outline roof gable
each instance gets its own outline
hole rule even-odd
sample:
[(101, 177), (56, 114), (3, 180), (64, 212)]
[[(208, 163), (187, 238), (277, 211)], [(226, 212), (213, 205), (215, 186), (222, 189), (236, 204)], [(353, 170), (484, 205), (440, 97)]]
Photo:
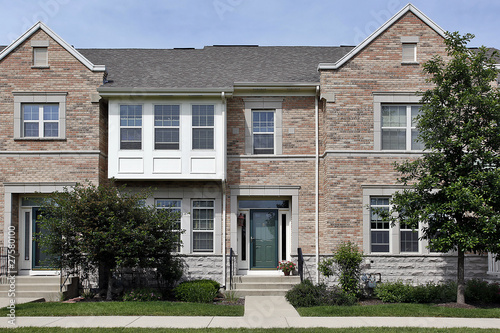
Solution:
[(4, 58), (36, 32), (39, 30), (42, 30), (59, 44), (85, 66), (92, 71), (102, 72), (106, 70), (104, 65), (95, 65), (91, 62), (75, 49), (54, 32), (47, 26), (42, 22), (39, 21), (28, 30), (16, 40), (0, 52), (0, 61)]
[(410, 3), (409, 3), (385, 23), (376, 30), (374, 32), (358, 45), (343, 57), (334, 63), (320, 63), (318, 66), (318, 70), (337, 69), (354, 57), (360, 52), (368, 45), (379, 36), (388, 29), (403, 16), (410, 12), (412, 13), (424, 22), (438, 34), (444, 38), (445, 36), (445, 31), (435, 23), (422, 12)]

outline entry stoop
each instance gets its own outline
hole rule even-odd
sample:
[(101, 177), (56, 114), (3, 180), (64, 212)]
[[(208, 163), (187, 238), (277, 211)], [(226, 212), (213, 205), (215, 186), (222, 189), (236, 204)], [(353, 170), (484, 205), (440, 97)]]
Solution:
[[(24, 299), (43, 299), (46, 301), (58, 301), (61, 299), (60, 280), (60, 276), (15, 276), (15, 298)], [(10, 284), (0, 284), (0, 292), (1, 298), (8, 298)], [(69, 287), (69, 283), (63, 290), (65, 294)], [(73, 283), (78, 283), (78, 279), (74, 279)]]
[(300, 283), (300, 276), (268, 276), (246, 275), (244, 276), (234, 276), (234, 289), (232, 289), (236, 297), (255, 296), (285, 296), (286, 292), (292, 288), (295, 285)]

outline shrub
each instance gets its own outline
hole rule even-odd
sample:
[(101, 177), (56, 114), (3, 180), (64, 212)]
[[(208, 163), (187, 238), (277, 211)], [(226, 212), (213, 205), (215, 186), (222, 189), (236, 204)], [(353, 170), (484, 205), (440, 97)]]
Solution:
[(339, 287), (328, 288), (325, 284), (314, 285), (310, 280), (305, 280), (294, 287), (286, 293), (286, 299), (295, 307), (307, 307), (327, 305), (353, 305), (357, 303), (357, 297), (345, 292)]
[(394, 303), (406, 302), (410, 302), (411, 298), (412, 292), (413, 287), (404, 283), (401, 280), (396, 282), (378, 283), (374, 291), (375, 296), (385, 302)]
[(465, 298), (467, 302), (478, 303), (500, 303), (500, 286), (496, 283), (489, 284), (488, 282), (475, 279), (466, 281)]
[[(344, 292), (356, 297), (358, 297), (361, 293), (360, 283), (361, 265), (363, 258), (363, 254), (356, 245), (348, 241), (349, 242), (343, 242), (336, 250), (332, 257), (324, 260), (319, 264), (318, 268), (321, 273), (327, 277), (331, 276), (334, 274), (338, 275), (340, 284)], [(335, 263), (336, 270), (332, 269)]]
[(397, 303), (439, 303), (456, 301), (456, 283), (452, 282), (448, 282), (443, 284), (428, 283), (424, 285), (413, 286), (402, 282), (401, 280), (396, 282), (389, 282), (377, 284), (377, 286), (374, 291), (375, 295), (384, 302)]
[(209, 280), (196, 280), (192, 281), (187, 281), (182, 283), (177, 286), (174, 290), (175, 295), (178, 300), (186, 302), (209, 303), (217, 296), (219, 284), (215, 285), (215, 281)]
[(125, 292), (123, 296), (123, 301), (158, 301), (162, 300), (162, 298), (161, 294), (158, 290), (151, 288), (137, 288), (139, 289), (134, 289), (128, 292)]

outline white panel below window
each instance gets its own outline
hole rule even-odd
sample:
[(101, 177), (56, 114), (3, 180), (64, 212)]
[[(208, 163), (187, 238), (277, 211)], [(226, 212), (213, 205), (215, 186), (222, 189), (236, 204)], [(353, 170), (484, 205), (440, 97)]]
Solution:
[(143, 173), (144, 171), (143, 163), (143, 159), (141, 158), (119, 158), (119, 173)]
[(215, 174), (216, 172), (216, 167), (215, 158), (191, 158), (191, 173), (198, 174)]
[(156, 173), (180, 173), (182, 172), (181, 165), (181, 158), (154, 158), (153, 161), (153, 172)]

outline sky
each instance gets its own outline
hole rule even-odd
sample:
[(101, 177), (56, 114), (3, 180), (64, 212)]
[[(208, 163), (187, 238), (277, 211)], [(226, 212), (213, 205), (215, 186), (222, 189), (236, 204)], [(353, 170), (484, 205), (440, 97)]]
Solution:
[[(67, 42), (77, 48), (202, 48), (209, 45), (316, 46), (356, 45), (406, 5), (409, 0), (141, 0), (0, 0), (0, 45), (8, 45), (38, 21), (42, 21)], [(412, 0), (413, 4), (444, 30), (472, 33), (476, 36), (468, 46), (484, 46), (500, 48), (500, 35), (497, 26), (500, 15), (500, 0)]]

